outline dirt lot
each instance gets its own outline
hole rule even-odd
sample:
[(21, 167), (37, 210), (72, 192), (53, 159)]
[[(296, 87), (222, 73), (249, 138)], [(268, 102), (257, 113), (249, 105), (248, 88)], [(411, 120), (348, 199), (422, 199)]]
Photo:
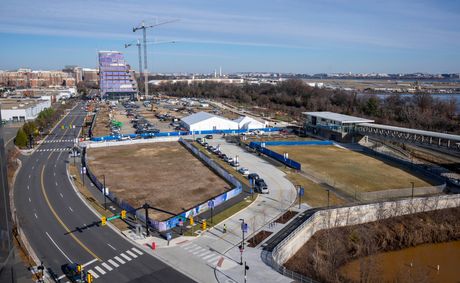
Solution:
[(107, 105), (105, 104), (99, 104), (99, 110), (97, 114), (97, 117), (96, 122), (93, 131), (93, 136), (97, 137), (102, 136), (106, 136), (110, 134), (109, 123), (109, 109)]
[[(182, 212), (182, 208), (188, 209), (228, 190), (232, 187), (212, 171), (177, 142), (158, 143), (89, 149), (87, 156), (89, 167), (99, 180), (103, 180), (101, 175), (105, 174), (107, 187), (120, 198), (126, 200), (134, 207), (139, 207), (146, 201), (153, 206), (177, 214)], [(172, 215), (151, 211), (153, 219), (161, 220), (168, 219)]]
[(343, 190), (352, 195), (356, 192), (364, 192), (392, 189), (407, 188), (412, 186), (410, 182), (414, 182), (416, 187), (430, 186), (430, 183), (401, 169), (396, 167), (396, 164), (390, 164), (363, 154), (334, 146), (277, 146), (269, 148), (281, 154), (285, 152), (289, 153), (289, 158), (293, 159), (301, 163), (303, 171), (307, 172), (322, 180)]

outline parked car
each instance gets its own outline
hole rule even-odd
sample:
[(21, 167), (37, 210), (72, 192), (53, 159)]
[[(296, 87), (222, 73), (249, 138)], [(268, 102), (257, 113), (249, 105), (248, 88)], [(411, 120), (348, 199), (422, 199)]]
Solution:
[(213, 135), (206, 135), (205, 138), (208, 139), (213, 139)]
[(255, 180), (260, 179), (259, 175), (256, 173), (250, 173), (252, 174), (248, 174), (247, 178), (250, 180), (251, 179), (255, 181)]
[(242, 167), (238, 169), (238, 172), (242, 174), (243, 175), (248, 175), (249, 173), (249, 172), (248, 168)]
[(238, 167), (240, 165), (238, 161), (234, 160), (231, 162), (230, 161), (230, 165), (234, 167)]
[(201, 138), (196, 138), (196, 142), (200, 143), (200, 145), (203, 141), (203, 139)]
[(259, 178), (260, 179), (255, 180), (255, 186), (254, 184), (255, 191), (264, 194), (268, 194), (269, 192), (268, 188), (264, 180)]
[(235, 160), (231, 157), (228, 157), (227, 160), (223, 160), (229, 163), (231, 163)]

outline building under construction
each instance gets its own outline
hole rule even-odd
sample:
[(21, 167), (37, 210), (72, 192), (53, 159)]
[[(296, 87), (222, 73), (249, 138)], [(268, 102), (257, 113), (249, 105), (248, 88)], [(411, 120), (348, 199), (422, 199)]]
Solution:
[(117, 51), (99, 51), (99, 74), (100, 92), (103, 99), (115, 100), (135, 97), (138, 91), (137, 82), (134, 75), (134, 72), (126, 62), (122, 53)]

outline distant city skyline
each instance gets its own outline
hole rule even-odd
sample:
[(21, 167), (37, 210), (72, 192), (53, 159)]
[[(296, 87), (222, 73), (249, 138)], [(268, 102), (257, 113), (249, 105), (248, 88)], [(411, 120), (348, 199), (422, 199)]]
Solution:
[(149, 40), (176, 40), (175, 44), (149, 45), (149, 72), (189, 72), (210, 73), (222, 66), (224, 73), (244, 72), (319, 73), (412, 73), (416, 72), (437, 73), (460, 73), (460, 2), (454, 0), (386, 1), (302, 0), (244, 1), (199, 0), (195, 1), (106, 1), (69, 1), (47, 0), (39, 3), (31, 0), (3, 0), (0, 4), (0, 70), (23, 68), (50, 70), (62, 69), (66, 65), (76, 65), (93, 68), (97, 67), (97, 50), (117, 50), (122, 52), (133, 69), (137, 70), (137, 50), (135, 46), (125, 49), (124, 44), (139, 38), (141, 33), (133, 33), (131, 29), (144, 19), (148, 23), (154, 23), (157, 16), (159, 20), (176, 19), (180, 21), (148, 31)]

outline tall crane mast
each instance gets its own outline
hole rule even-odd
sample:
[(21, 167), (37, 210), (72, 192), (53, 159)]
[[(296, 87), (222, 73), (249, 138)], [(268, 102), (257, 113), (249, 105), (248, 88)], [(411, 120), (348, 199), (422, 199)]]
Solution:
[[(141, 44), (139, 39), (138, 39), (136, 44), (135, 44), (138, 47), (139, 66), (139, 85), (142, 81), (142, 66), (141, 49)], [(133, 45), (134, 45), (133, 43), (127, 43), (129, 44), (125, 44), (125, 48), (127, 48)], [(138, 93), (136, 96), (136, 100), (138, 100)], [(139, 91), (138, 92), (139, 94)]]
[(144, 73), (145, 95), (148, 95), (148, 75), (147, 54), (147, 46), (146, 31), (148, 28), (152, 28), (161, 25), (178, 21), (179, 20), (168, 20), (170, 21), (166, 21), (159, 23), (151, 25), (146, 25), (144, 21), (142, 21), (140, 25), (137, 27), (133, 27), (133, 32), (135, 32), (139, 30), (142, 30), (143, 34), (144, 56)]

